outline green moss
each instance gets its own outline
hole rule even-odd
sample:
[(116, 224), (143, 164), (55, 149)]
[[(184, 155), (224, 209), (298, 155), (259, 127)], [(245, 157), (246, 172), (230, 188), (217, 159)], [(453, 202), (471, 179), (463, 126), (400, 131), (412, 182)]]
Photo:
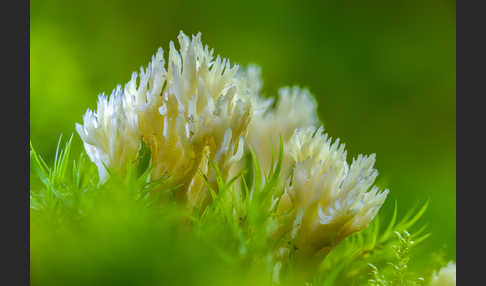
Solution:
[[(107, 182), (99, 184), (95, 166), (81, 153), (77, 160), (71, 158), (72, 136), (61, 149), (61, 138), (52, 166), (48, 166), (31, 144), (31, 170), (33, 183), (31, 187), (31, 285), (228, 285), (266, 285), (274, 283), (274, 270), (277, 262), (272, 259), (278, 243), (271, 235), (278, 219), (271, 194), (279, 193), (277, 181), (279, 177), (283, 146), (280, 142), (280, 153), (274, 168), (261, 180), (261, 172), (256, 155), (252, 152), (245, 170), (239, 175), (225, 183), (219, 176), (216, 189), (212, 189), (212, 201), (206, 208), (190, 211), (176, 203), (172, 194), (180, 189), (171, 184), (169, 177), (156, 182), (148, 182), (147, 177), (150, 172), (143, 149), (139, 160), (132, 162), (125, 177), (113, 173)], [(426, 210), (427, 204), (417, 210), (411, 210), (398, 223), (396, 203), (393, 216), (386, 219), (379, 214), (368, 228), (345, 239), (324, 258), (318, 271), (309, 276), (303, 275), (300, 268), (289, 260), (280, 265), (279, 279), (282, 285), (302, 284), (305, 280), (311, 285), (418, 285), (429, 278), (432, 272), (446, 262), (431, 264), (418, 273), (411, 272), (408, 266), (413, 263), (415, 245), (429, 237), (424, 228), (414, 226)], [(217, 174), (217, 166), (213, 165)]]

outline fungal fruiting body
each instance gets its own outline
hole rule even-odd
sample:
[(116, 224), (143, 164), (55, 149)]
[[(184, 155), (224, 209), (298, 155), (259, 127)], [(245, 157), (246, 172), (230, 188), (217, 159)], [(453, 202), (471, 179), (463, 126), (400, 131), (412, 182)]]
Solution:
[(439, 273), (434, 273), (431, 281), (429, 285), (430, 286), (455, 286), (456, 284), (456, 264), (450, 261), (447, 265), (440, 269)]
[(320, 257), (345, 237), (366, 227), (375, 216), (386, 198), (388, 190), (381, 192), (373, 185), (378, 173), (374, 168), (375, 156), (359, 156), (348, 165), (344, 146), (338, 139), (333, 142), (324, 132), (317, 115), (317, 104), (308, 90), (297, 87), (287, 87), (280, 89), (277, 103), (273, 108), (273, 101), (261, 95), (262, 82), (260, 78), (260, 69), (254, 65), (242, 70), (219, 56), (213, 57), (213, 51), (202, 45), (200, 33), (190, 39), (182, 31), (178, 37), (180, 50), (171, 42), (166, 66), (163, 50), (159, 49), (148, 66), (133, 73), (131, 79), (124, 87), (118, 86), (109, 97), (99, 95), (97, 111), (87, 111), (83, 118), (83, 124), (77, 124), (76, 128), (84, 143), (85, 149), (91, 160), (97, 165), (100, 179), (106, 181), (110, 172), (124, 172), (125, 165), (135, 159), (143, 142), (151, 151), (151, 181), (166, 176), (170, 177), (182, 187), (177, 193), (178, 200), (187, 207), (203, 206), (210, 202), (208, 186), (215, 186), (216, 175), (210, 163), (218, 167), (223, 180), (228, 181), (242, 166), (242, 159), (252, 146), (261, 162), (263, 172), (270, 171), (281, 139), (284, 147), (279, 187), (284, 191), (275, 191), (275, 197), (282, 193), (277, 208), (281, 217), (276, 233), (291, 240), (293, 246), (301, 257)]

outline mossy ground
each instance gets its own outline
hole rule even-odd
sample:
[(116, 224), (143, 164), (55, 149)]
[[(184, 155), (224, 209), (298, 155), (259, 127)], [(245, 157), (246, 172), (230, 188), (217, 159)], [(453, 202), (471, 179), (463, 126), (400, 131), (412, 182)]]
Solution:
[[(131, 163), (126, 175), (112, 174), (107, 182), (100, 185), (95, 167), (82, 151), (77, 157), (71, 154), (72, 137), (64, 144), (59, 143), (52, 167), (48, 165), (31, 145), (31, 164), (30, 253), (32, 285), (270, 285), (276, 280), (273, 273), (276, 264), (270, 259), (277, 242), (270, 235), (278, 220), (277, 214), (271, 207), (271, 194), (278, 193), (279, 159), (264, 181), (260, 180), (258, 158), (253, 154), (248, 157), (248, 165), (244, 172), (233, 180), (225, 183), (219, 176), (217, 187), (211, 190), (212, 202), (203, 210), (188, 210), (174, 200), (174, 193), (180, 189), (167, 178), (147, 184), (150, 167), (145, 155)], [(426, 285), (432, 273), (447, 262), (439, 252), (428, 252), (429, 261), (416, 263), (415, 246), (430, 235), (419, 220), (428, 205), (410, 211), (403, 218), (398, 218), (396, 201), (393, 216), (383, 218), (380, 213), (366, 229), (345, 239), (326, 256), (318, 270), (307, 273), (306, 269), (290, 263), (282, 265), (278, 279), (281, 285), (382, 285)], [(241, 192), (236, 192), (235, 184), (241, 184)]]

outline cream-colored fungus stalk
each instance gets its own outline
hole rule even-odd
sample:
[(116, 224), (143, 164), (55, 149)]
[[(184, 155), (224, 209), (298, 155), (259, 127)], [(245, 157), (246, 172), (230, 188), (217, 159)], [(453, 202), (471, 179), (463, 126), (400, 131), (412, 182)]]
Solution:
[[(151, 149), (153, 168), (152, 179), (157, 179), (165, 175), (169, 175), (176, 179), (187, 188), (186, 199), (190, 204), (195, 204), (205, 199), (206, 194), (200, 194), (206, 186), (201, 174), (211, 179), (213, 174), (209, 165), (209, 160), (214, 160), (221, 169), (224, 176), (228, 173), (232, 166), (242, 158), (247, 126), (251, 118), (251, 106), (245, 95), (238, 88), (238, 81), (235, 76), (238, 66), (231, 66), (229, 61), (218, 56), (214, 59), (207, 46), (203, 48), (199, 34), (190, 39), (182, 33), (178, 36), (181, 52), (177, 51), (171, 41), (168, 62), (168, 72), (164, 68), (164, 61), (161, 48), (146, 71), (141, 70), (139, 90), (132, 92), (136, 100), (140, 127), (144, 140)], [(128, 85), (135, 86), (136, 74)]]
[(345, 237), (366, 227), (376, 215), (388, 194), (388, 190), (380, 192), (377, 187), (372, 186), (378, 174), (373, 167), (375, 160), (374, 154), (369, 156), (359, 155), (349, 166), (346, 160), (346, 153), (344, 145), (339, 143), (339, 139), (332, 142), (328, 135), (323, 133), (323, 128), (297, 128), (285, 147), (285, 154), (293, 164), (291, 174), (286, 185), (285, 192), (288, 198), (283, 197), (279, 204), (279, 212), (288, 214), (287, 225), (283, 226), (289, 236), (297, 257), (309, 259), (320, 258)]

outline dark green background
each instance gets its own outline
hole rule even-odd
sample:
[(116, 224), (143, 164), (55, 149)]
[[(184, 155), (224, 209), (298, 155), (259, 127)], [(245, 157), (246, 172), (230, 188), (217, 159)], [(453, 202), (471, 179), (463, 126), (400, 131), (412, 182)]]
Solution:
[[(60, 133), (68, 135), (74, 132), (74, 122), (80, 122), (86, 109), (95, 107), (97, 95), (102, 92), (110, 93), (116, 85), (127, 83), (132, 72), (147, 64), (159, 46), (168, 51), (169, 40), (175, 41), (180, 29), (189, 34), (201, 31), (203, 40), (219, 54), (242, 66), (254, 62), (262, 67), (265, 95), (274, 96), (279, 86), (298, 84), (309, 88), (318, 100), (320, 117), (330, 135), (345, 141), (350, 157), (362, 153), (377, 153), (378, 184), (391, 190), (383, 212), (388, 213), (397, 199), (401, 215), (410, 207), (430, 200), (430, 206), (422, 222), (428, 224), (433, 236), (422, 246), (431, 250), (444, 249), (448, 259), (456, 258), (456, 73), (456, 14), (455, 1), (286, 1), (93, 1), (31, 0), (30, 35), (31, 139), (43, 155), (52, 157)], [(80, 141), (76, 134), (76, 149), (80, 150)]]

